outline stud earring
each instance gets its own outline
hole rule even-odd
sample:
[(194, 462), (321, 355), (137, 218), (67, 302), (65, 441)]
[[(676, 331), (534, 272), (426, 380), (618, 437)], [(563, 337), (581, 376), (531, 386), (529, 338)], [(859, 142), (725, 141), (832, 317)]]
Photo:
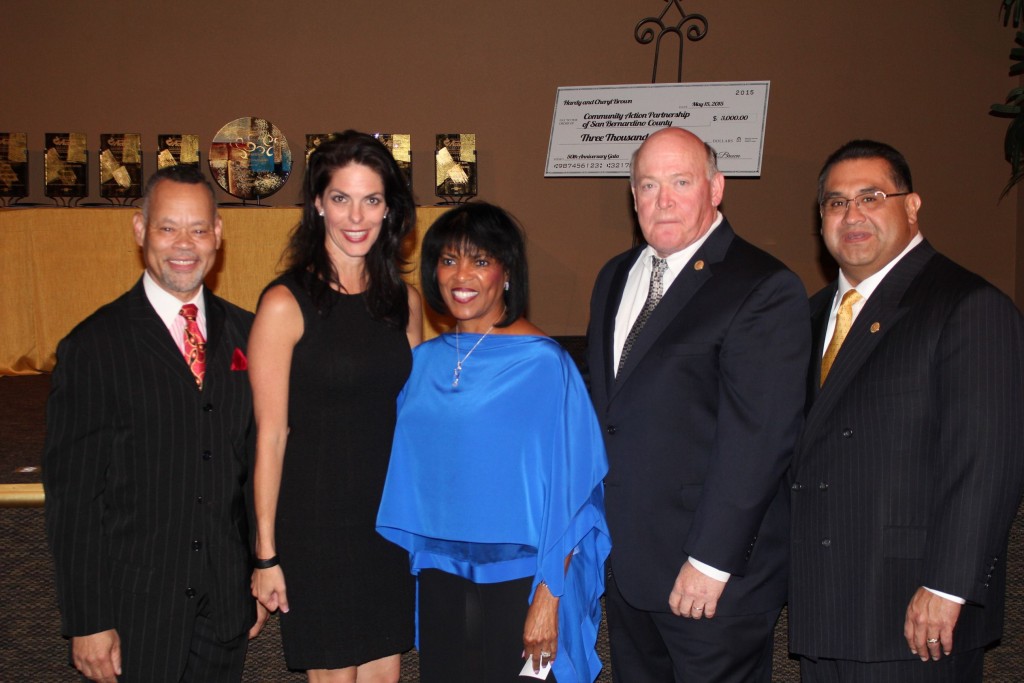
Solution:
[(324, 211), (322, 210), (319, 211), (319, 216), (322, 217), (324, 216)]

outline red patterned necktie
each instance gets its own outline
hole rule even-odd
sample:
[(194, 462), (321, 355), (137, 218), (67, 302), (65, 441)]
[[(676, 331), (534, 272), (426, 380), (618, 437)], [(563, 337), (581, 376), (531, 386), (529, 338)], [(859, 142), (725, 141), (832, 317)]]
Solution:
[(186, 322), (184, 334), (184, 352), (185, 358), (194, 377), (198, 388), (202, 389), (206, 366), (206, 342), (200, 330), (197, 320), (198, 309), (195, 304), (184, 304), (179, 312)]

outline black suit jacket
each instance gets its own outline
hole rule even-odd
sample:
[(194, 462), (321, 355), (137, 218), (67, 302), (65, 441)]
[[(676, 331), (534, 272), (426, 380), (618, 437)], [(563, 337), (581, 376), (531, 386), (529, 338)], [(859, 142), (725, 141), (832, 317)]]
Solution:
[(235, 349), (244, 350), (253, 315), (206, 291), (207, 364), (203, 391), (199, 391), (184, 358), (145, 295), (141, 278), (134, 288), (78, 325), (59, 345), (47, 412), (47, 434), (43, 465), (48, 538), (54, 556), (63, 634), (74, 637), (116, 628), (122, 640), (126, 670), (138, 671), (142, 664), (158, 667), (144, 679), (179, 676), (187, 655), (197, 601), (204, 596), (209, 600), (218, 637), (224, 641), (237, 636), (254, 623), (254, 603), (248, 588), (250, 565), (247, 511), (243, 490), (249, 474), (252, 425), (252, 402), (247, 372), (231, 369)]
[(837, 282), (812, 297), (812, 326), (816, 336), (808, 377), (811, 403), (792, 468), (792, 568), (789, 618), (791, 651), (807, 656), (872, 661), (913, 659), (903, 635), (905, 612), (914, 591), (923, 586), (968, 599), (954, 631), (954, 652), (983, 646), (1000, 637), (1003, 608), (1007, 535), (1019, 502), (1024, 471), (1024, 330), (1020, 314), (1009, 300), (988, 283), (945, 258), (924, 241), (893, 267), (864, 305), (840, 351), (823, 388), (817, 390), (824, 337)]
[(719, 603), (719, 615), (753, 614), (780, 607), (785, 600), (788, 545), (788, 510), (781, 486), (803, 415), (805, 359), (811, 345), (805, 291), (799, 280), (778, 261), (735, 235), (727, 221), (714, 230), (667, 291), (640, 334), (618, 379), (613, 370), (613, 330), (625, 280), (642, 249), (635, 249), (613, 258), (598, 275), (591, 303), (588, 358), (593, 402), (604, 429), (610, 468), (606, 481), (606, 508), (613, 544), (610, 561), (616, 582), (627, 602), (642, 610), (666, 612), (674, 581), (688, 555), (732, 574)]

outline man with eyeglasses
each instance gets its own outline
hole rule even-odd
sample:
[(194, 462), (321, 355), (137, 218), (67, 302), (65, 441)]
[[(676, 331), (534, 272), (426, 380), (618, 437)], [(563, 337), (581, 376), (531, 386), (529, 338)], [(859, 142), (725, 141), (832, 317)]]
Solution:
[(888, 144), (856, 139), (830, 155), (820, 174), (818, 194), (824, 243), (840, 267), (838, 279), (810, 299), (814, 345), (810, 367), (808, 413), (791, 468), (792, 541), (789, 608), (790, 650), (800, 656), (803, 682), (982, 681), (984, 647), (1001, 637), (1005, 590), (1007, 534), (1019, 504), (1024, 476), (1024, 324), (1015, 304), (990, 284), (936, 252), (920, 233), (918, 220), (922, 199), (913, 189), (909, 167), (903, 156)]

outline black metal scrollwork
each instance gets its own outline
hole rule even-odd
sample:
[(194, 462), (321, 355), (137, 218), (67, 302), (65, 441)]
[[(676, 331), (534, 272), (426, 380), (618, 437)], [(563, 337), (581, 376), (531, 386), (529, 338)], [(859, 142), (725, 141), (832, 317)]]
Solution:
[[(682, 82), (682, 68), (684, 43), (682, 29), (685, 24), (689, 24), (686, 29), (686, 39), (695, 42), (701, 40), (708, 32), (708, 20), (701, 14), (686, 14), (678, 0), (665, 0), (665, 7), (657, 17), (647, 17), (638, 22), (635, 28), (635, 39), (641, 44), (655, 43), (654, 63), (651, 83), (656, 82), (661, 42), (664, 36), (668, 34), (676, 34), (679, 39), (678, 51), (677, 82)], [(674, 25), (666, 25), (664, 20), (666, 15), (674, 5), (680, 16), (679, 21)]]

